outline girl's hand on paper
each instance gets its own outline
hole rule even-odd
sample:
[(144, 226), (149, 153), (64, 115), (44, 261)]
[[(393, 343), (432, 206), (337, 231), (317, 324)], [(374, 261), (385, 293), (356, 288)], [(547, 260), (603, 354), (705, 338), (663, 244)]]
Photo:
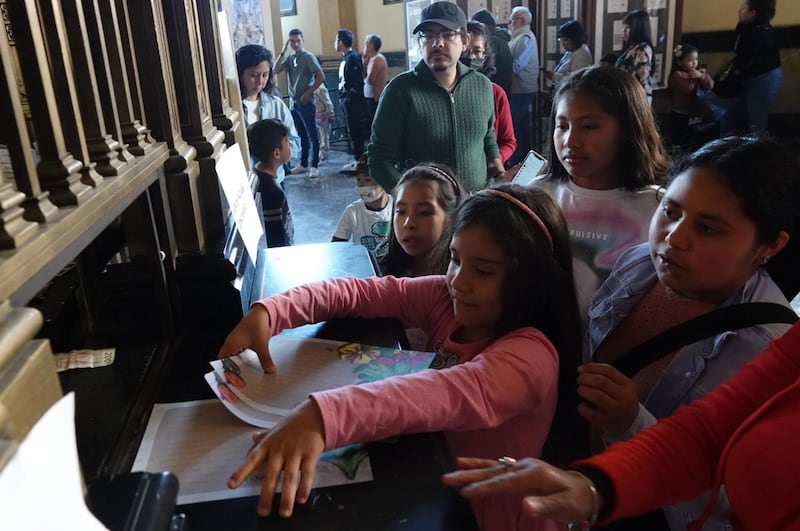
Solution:
[(628, 430), (636, 419), (639, 409), (639, 402), (636, 386), (632, 380), (610, 365), (599, 363), (588, 363), (578, 367), (577, 393), (583, 401), (578, 408), (578, 412), (594, 426), (610, 436), (620, 436)]
[(255, 304), (226, 338), (218, 354), (219, 359), (233, 356), (245, 349), (251, 349), (257, 354), (264, 372), (268, 374), (275, 374), (277, 369), (272, 360), (269, 349), (269, 341), (271, 337), (271, 327), (269, 315), (265, 308), (259, 304)]
[(254, 435), (255, 446), (250, 451), (245, 461), (230, 477), (227, 484), (229, 488), (238, 488), (259, 466), (263, 466), (264, 474), (258, 506), (258, 515), (267, 517), (271, 511), (274, 496), (282, 473), (283, 479), (279, 514), (283, 517), (291, 516), (295, 501), (305, 504), (310, 494), (316, 465), (325, 446), (323, 418), (315, 402), (308, 398), (272, 430)]

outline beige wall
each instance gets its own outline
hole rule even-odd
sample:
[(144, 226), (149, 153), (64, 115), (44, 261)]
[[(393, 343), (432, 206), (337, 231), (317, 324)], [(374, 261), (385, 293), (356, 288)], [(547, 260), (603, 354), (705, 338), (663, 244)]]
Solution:
[[(382, 0), (354, 0), (356, 28), (350, 28), (355, 32), (357, 50), (361, 51), (363, 41), (367, 34), (378, 33), (383, 39), (382, 51), (394, 52), (405, 51), (405, 29), (403, 4), (383, 5)], [(332, 46), (332, 38), (324, 39), (323, 32), (323, 23), (320, 19), (320, 13), (325, 6), (320, 2), (332, 2), (336, 0), (297, 0), (297, 16), (281, 17), (283, 43), (288, 37), (288, 33), (292, 28), (299, 27), (304, 33), (305, 48), (316, 55), (324, 57), (336, 56)], [(339, 28), (339, 20), (335, 24)]]
[(405, 51), (406, 34), (403, 4), (397, 4), (383, 5), (382, 0), (355, 0), (357, 30), (356, 35), (359, 51), (366, 35), (374, 33), (380, 35), (382, 39), (382, 52), (390, 52)]
[[(738, 20), (737, 15), (738, 9), (741, 3), (739, 0), (685, 0), (683, 6), (683, 32), (701, 32), (708, 31), (729, 30), (734, 29)], [(800, 0), (778, 0), (777, 5), (776, 16), (773, 22), (773, 26), (783, 26), (800, 24)]]
[[(712, 31), (733, 31), (738, 20), (737, 13), (740, 0), (684, 0), (684, 7), (682, 31), (686, 33)], [(800, 85), (800, 57), (795, 49), (781, 50), (781, 60), (784, 76), (784, 82), (770, 110), (775, 113), (800, 113), (800, 99), (794, 97)], [(776, 15), (772, 22), (774, 26), (800, 25), (800, 0), (778, 0)], [(710, 72), (718, 72), (732, 56), (732, 52), (703, 54), (701, 49), (701, 62), (708, 64)]]
[(335, 0), (297, 0), (297, 16), (291, 16), (281, 17), (282, 32), (284, 44), (288, 37), (289, 31), (294, 28), (298, 28), (303, 32), (304, 42), (304, 48), (315, 55), (332, 55), (331, 42), (325, 43), (322, 42), (322, 32), (320, 20), (320, 10), (319, 1), (329, 2)]

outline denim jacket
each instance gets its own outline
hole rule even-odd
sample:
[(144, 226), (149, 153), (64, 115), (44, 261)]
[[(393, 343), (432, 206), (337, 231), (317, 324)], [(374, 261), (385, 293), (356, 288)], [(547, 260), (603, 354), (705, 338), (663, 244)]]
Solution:
[[(653, 424), (659, 419), (670, 415), (680, 406), (700, 397), (728, 379), (744, 364), (762, 352), (771, 340), (780, 336), (791, 327), (787, 324), (763, 324), (736, 331), (730, 331), (682, 347), (657, 381), (644, 404), (640, 404), (637, 417), (624, 435), (615, 439), (605, 438), (607, 443), (625, 439)], [(594, 295), (589, 312), (588, 336), (584, 348), (584, 360), (589, 361), (598, 347), (625, 318), (639, 300), (658, 280), (649, 252), (649, 245), (645, 243), (633, 247), (621, 255), (610, 275)], [(772, 302), (791, 307), (780, 290), (765, 271), (758, 269), (739, 291), (719, 306), (724, 307), (747, 302)], [(664, 510), (672, 529), (685, 529), (687, 523), (700, 515), (705, 507), (707, 496)], [(704, 529), (730, 529), (726, 516), (727, 501), (722, 495), (714, 515), (706, 523)]]
[[(292, 151), (293, 157), (300, 152), (300, 139), (293, 118), (289, 109), (280, 97), (276, 95), (270, 95), (263, 91), (259, 93), (259, 101), (256, 112), (260, 120), (271, 118), (277, 119), (284, 123), (288, 130), (288, 141)], [(242, 113), (245, 129), (251, 124), (248, 123), (248, 110), (243, 100), (242, 105)], [(282, 165), (275, 176), (278, 183), (282, 183), (285, 178), (285, 172)], [(251, 165), (254, 169), (257, 162), (251, 154)]]

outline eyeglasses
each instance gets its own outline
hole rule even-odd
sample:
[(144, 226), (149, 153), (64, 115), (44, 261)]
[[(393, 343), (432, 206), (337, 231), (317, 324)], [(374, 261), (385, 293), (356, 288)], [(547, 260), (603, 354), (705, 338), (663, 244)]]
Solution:
[(486, 56), (486, 51), (483, 49), (475, 47), (471, 47), (467, 49), (467, 54), (472, 58), (482, 58)]
[(438, 41), (445, 42), (450, 42), (454, 41), (456, 37), (461, 34), (457, 31), (442, 31), (444, 32), (432, 33), (424, 33), (420, 34), (418, 38), (420, 44), (433, 44)]

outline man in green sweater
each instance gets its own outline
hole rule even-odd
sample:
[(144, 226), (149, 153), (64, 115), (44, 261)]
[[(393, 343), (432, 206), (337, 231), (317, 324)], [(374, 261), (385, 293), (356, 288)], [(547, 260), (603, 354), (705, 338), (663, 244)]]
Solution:
[(422, 10), (422, 20), (412, 33), (418, 34), (423, 59), (411, 70), (400, 74), (387, 85), (380, 99), (373, 123), (368, 155), (371, 176), (385, 189), (392, 190), (405, 169), (419, 163), (433, 161), (446, 164), (452, 168), (470, 192), (487, 187), (487, 173), (503, 172), (503, 168), (495, 138), (493, 96), (490, 80), (460, 63), (459, 59), (469, 42), (464, 12), (454, 3), (443, 1), (434, 3)]

